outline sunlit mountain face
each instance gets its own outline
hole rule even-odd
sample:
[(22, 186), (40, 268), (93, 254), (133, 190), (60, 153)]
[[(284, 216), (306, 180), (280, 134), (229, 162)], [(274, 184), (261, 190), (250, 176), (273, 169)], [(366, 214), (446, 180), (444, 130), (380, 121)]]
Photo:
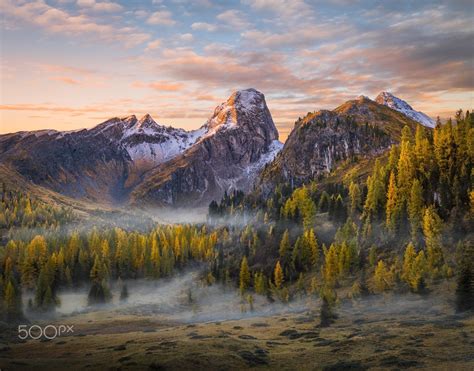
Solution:
[(1, 3), (0, 188), (0, 370), (33, 369), (242, 370), (260, 368), (275, 370), (472, 369), (474, 349), (474, 120), (472, 105), (472, 4), (461, 1), (396, 3), (339, 0), (320, 2), (294, 0), (188, 1), (5, 0)]

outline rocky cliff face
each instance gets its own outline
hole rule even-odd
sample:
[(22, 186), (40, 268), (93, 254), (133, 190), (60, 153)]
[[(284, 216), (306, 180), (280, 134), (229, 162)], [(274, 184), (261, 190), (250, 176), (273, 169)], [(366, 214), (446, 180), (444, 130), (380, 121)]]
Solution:
[(267, 162), (271, 161), (282, 145), (278, 140), (278, 134), (267, 106), (263, 94), (253, 89), (236, 92), (225, 102), (216, 108), (212, 116), (201, 129), (205, 134), (191, 148), (172, 160), (162, 164), (149, 173), (143, 182), (132, 192), (132, 200), (136, 203), (175, 204), (184, 206), (206, 204), (213, 199), (219, 199), (225, 191), (236, 189), (247, 191), (251, 188), (258, 173)]
[(110, 119), (91, 129), (68, 132), (60, 132), (52, 130), (33, 132), (21, 132), (0, 136), (0, 164), (8, 167), (30, 181), (70, 197), (110, 203), (126, 203), (131, 200), (135, 203), (175, 204), (185, 202), (186, 206), (201, 204), (234, 188), (247, 190), (251, 187), (259, 171), (267, 162), (271, 161), (282, 145), (278, 140), (278, 134), (262, 93), (253, 89), (237, 91), (224, 103), (217, 107), (211, 118), (199, 130), (189, 131), (158, 125), (148, 114), (139, 120), (134, 116)]
[(269, 193), (277, 183), (288, 182), (295, 186), (308, 182), (329, 173), (341, 162), (347, 160), (353, 160), (357, 157), (374, 157), (382, 153), (399, 140), (402, 128), (407, 125), (414, 130), (417, 124), (405, 116), (383, 105), (378, 104), (365, 97), (360, 97), (356, 100), (349, 101), (332, 111), (327, 110), (311, 113), (302, 119), (297, 121), (284, 146), (273, 162), (268, 165), (262, 173), (258, 182), (263, 191)]

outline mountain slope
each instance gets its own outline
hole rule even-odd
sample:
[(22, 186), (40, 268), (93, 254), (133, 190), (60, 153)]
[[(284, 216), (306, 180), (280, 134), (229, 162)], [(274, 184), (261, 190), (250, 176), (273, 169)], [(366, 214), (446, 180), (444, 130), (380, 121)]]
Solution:
[(259, 178), (258, 184), (265, 194), (271, 191), (276, 184), (288, 182), (294, 186), (299, 185), (328, 174), (345, 161), (355, 161), (359, 158), (369, 158), (379, 156), (400, 139), (402, 128), (406, 125), (414, 131), (418, 124), (404, 115), (383, 105), (377, 103), (365, 97), (359, 97), (358, 99), (346, 102), (332, 111), (324, 110), (309, 114), (301, 120), (297, 121), (284, 146), (273, 162), (266, 166)]
[(395, 96), (388, 92), (381, 92), (375, 99), (376, 102), (380, 104), (391, 108), (403, 114), (409, 118), (425, 126), (430, 128), (434, 128), (436, 124), (435, 120), (434, 120), (422, 112), (414, 110), (408, 103)]
[(203, 128), (206, 133), (194, 146), (172, 160), (162, 164), (148, 174), (144, 181), (132, 192), (132, 199), (134, 203), (188, 205), (206, 204), (213, 199), (219, 199), (225, 192), (233, 189), (250, 190), (258, 173), (265, 164), (273, 159), (282, 146), (278, 139), (278, 134), (267, 106), (263, 94), (253, 89), (235, 92), (226, 102), (217, 107), (213, 115), (206, 123)]
[[(189, 131), (158, 125), (148, 114), (139, 120), (134, 115), (122, 118), (112, 118), (93, 128), (66, 132), (48, 130), (0, 135), (0, 165), (11, 170), (29, 182), (73, 198), (115, 205), (128, 203), (131, 192), (138, 188), (133, 197), (133, 202), (140, 203), (139, 195), (160, 204), (174, 203), (175, 198), (151, 196), (161, 187), (170, 187), (166, 180), (171, 173), (185, 172), (184, 180), (193, 184), (180, 188), (185, 192), (191, 191), (195, 201), (207, 200), (233, 188), (248, 189), (254, 181), (260, 168), (272, 159), (282, 145), (277, 141), (278, 134), (262, 94), (252, 89), (235, 92), (225, 103), (217, 107), (212, 117), (199, 130)], [(179, 193), (179, 188), (174, 184), (173, 189)], [(192, 180), (189, 174), (194, 174)]]

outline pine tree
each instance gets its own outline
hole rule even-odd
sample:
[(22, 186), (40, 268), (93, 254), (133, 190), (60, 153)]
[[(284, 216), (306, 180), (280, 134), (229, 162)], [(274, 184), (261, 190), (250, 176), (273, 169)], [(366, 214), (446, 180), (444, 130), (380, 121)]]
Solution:
[(121, 288), (120, 299), (121, 302), (127, 301), (129, 295), (128, 293), (128, 289), (126, 284), (123, 284)]
[(284, 233), (280, 242), (279, 250), (279, 254), (281, 259), (284, 263), (288, 261), (290, 254), (291, 245), (290, 243), (289, 232), (287, 228)]
[(386, 213), (386, 226), (389, 231), (395, 232), (398, 226), (399, 220), (398, 190), (397, 189), (395, 173), (392, 171), (390, 175), (388, 188), (387, 192)]
[(423, 200), (423, 190), (421, 185), (418, 179), (414, 179), (411, 189), (410, 194), (408, 205), (408, 215), (410, 223), (411, 231), (412, 240), (417, 241), (422, 226), (423, 210), (424, 201)]
[(357, 213), (361, 211), (362, 200), (361, 193), (359, 186), (355, 183), (351, 181), (349, 188), (350, 205), (349, 210), (351, 215), (355, 215)]
[(399, 195), (400, 195), (399, 200), (400, 210), (403, 211), (405, 210), (410, 193), (412, 182), (414, 178), (415, 174), (415, 168), (413, 162), (413, 157), (412, 150), (410, 142), (408, 140), (402, 141), (400, 155), (397, 168), (398, 169), (397, 176), (397, 184)]
[(256, 272), (254, 276), (254, 284), (255, 292), (260, 295), (264, 295), (265, 293), (265, 277), (263, 273), (264, 272)]
[(333, 287), (337, 283), (337, 279), (339, 274), (339, 266), (338, 262), (339, 262), (337, 250), (337, 246), (335, 244), (331, 244), (330, 248), (325, 252), (325, 261), (323, 271), (323, 275), (326, 285)]
[(152, 236), (151, 251), (150, 259), (152, 272), (152, 276), (155, 278), (159, 278), (160, 277), (160, 273), (162, 269), (161, 262), (161, 257), (159, 248), (157, 240), (155, 236)]
[(316, 267), (318, 265), (320, 257), (320, 253), (319, 248), (316, 237), (315, 236), (314, 229), (309, 229), (304, 232), (305, 237), (306, 245), (307, 248), (310, 253), (310, 263), (312, 267)]
[(244, 256), (241, 262), (240, 272), (239, 276), (240, 282), (239, 286), (241, 294), (242, 296), (249, 286), (250, 282), (250, 275), (247, 258), (248, 257)]
[(414, 272), (413, 268), (415, 263), (415, 260), (417, 256), (414, 245), (410, 242), (407, 246), (405, 250), (403, 261), (402, 274), (402, 279), (409, 284), (410, 287), (413, 287), (414, 283)]
[(13, 280), (8, 280), (4, 292), (4, 303), (6, 319), (8, 321), (13, 321), (22, 318), (21, 303), (21, 294), (19, 294), (19, 288), (15, 288), (15, 286), (12, 281)]
[(320, 327), (328, 327), (334, 322), (337, 317), (334, 311), (335, 306), (337, 297), (335, 291), (330, 287), (324, 286), (321, 290), (320, 295), (321, 299), (320, 316)]
[(284, 281), (284, 276), (282, 268), (280, 264), (280, 261), (277, 261), (274, 271), (274, 279), (275, 287), (280, 290)]
[(474, 245), (469, 240), (460, 246), (460, 251), (458, 255), (458, 260), (457, 284), (456, 293), (456, 307), (457, 311), (461, 312), (470, 310), (474, 311)]
[(377, 253), (377, 249), (376, 245), (372, 245), (369, 251), (369, 262), (370, 266), (375, 266), (375, 264), (377, 261), (377, 257), (378, 257)]
[(382, 292), (387, 290), (390, 288), (391, 284), (390, 274), (383, 260), (379, 260), (374, 273), (374, 282), (375, 288), (377, 292)]
[(424, 251), (420, 250), (415, 260), (413, 265), (412, 272), (411, 289), (416, 292), (420, 292), (421, 293), (426, 290), (425, 283), (425, 278), (427, 270), (427, 262)]
[(439, 274), (439, 269), (442, 265), (444, 260), (443, 255), (441, 235), (442, 229), (442, 220), (438, 215), (434, 207), (432, 206), (426, 208), (423, 217), (423, 234), (424, 234), (427, 252), (428, 265), (431, 273), (435, 276)]
[(377, 159), (372, 173), (367, 179), (367, 194), (366, 199), (364, 205), (364, 218), (370, 223), (371, 218), (378, 218), (380, 213), (384, 206), (386, 201), (386, 194), (384, 178), (385, 178), (384, 170), (380, 163), (379, 159)]

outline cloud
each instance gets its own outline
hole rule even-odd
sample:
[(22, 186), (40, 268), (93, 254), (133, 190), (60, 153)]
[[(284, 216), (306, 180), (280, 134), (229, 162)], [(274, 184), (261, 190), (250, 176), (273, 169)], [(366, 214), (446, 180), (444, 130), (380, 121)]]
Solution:
[(190, 42), (194, 40), (194, 36), (190, 33), (184, 33), (186, 34), (181, 34), (179, 37), (180, 40), (186, 42)]
[(77, 6), (86, 9), (91, 10), (97, 12), (117, 12), (123, 10), (123, 8), (120, 4), (112, 2), (105, 1), (101, 2), (98, 2), (94, 0), (77, 0)]
[(154, 50), (160, 47), (161, 43), (161, 41), (160, 39), (156, 39), (156, 40), (149, 42), (146, 47), (145, 52), (150, 52), (148, 51)]
[(66, 84), (73, 85), (77, 85), (81, 83), (77, 80), (69, 77), (63, 76), (54, 76), (49, 79), (52, 80), (65, 83)]
[(88, 106), (80, 108), (77, 108), (64, 106), (33, 104), (18, 104), (10, 105), (0, 105), (0, 110), (9, 111), (25, 111), (48, 112), (55, 112), (78, 113), (103, 112), (103, 108), (99, 107)]
[(218, 14), (216, 18), (221, 21), (226, 23), (229, 26), (235, 29), (239, 30), (247, 28), (250, 24), (245, 18), (245, 17), (244, 13), (238, 10), (232, 9), (231, 9)]
[(147, 19), (147, 23), (153, 25), (158, 25), (171, 26), (175, 24), (176, 24), (176, 22), (172, 17), (172, 13), (166, 10), (161, 10), (163, 11), (157, 11), (151, 14), (151, 16)]
[(10, 0), (6, 0), (2, 3), (4, 15), (42, 28), (51, 33), (55, 33), (72, 36), (86, 35), (94, 38), (111, 42), (117, 42), (121, 43), (127, 48), (136, 46), (142, 44), (150, 38), (149, 34), (139, 31), (133, 27), (116, 27), (111, 24), (97, 22), (93, 19), (83, 14), (77, 15), (72, 15), (64, 10), (50, 6), (42, 1), (38, 1), (20, 4)]
[(299, 19), (300, 21), (304, 18), (311, 16), (314, 14), (312, 7), (303, 0), (241, 0), (242, 4), (247, 5), (257, 11), (270, 12), (278, 14), (280, 18), (284, 18), (287, 22), (290, 19)]
[(217, 26), (216, 25), (204, 22), (196, 22), (192, 24), (191, 27), (193, 30), (197, 30), (204, 31), (213, 32), (217, 30)]
[(167, 81), (157, 81), (149, 83), (137, 82), (132, 83), (132, 87), (145, 88), (143, 87), (149, 88), (160, 91), (167, 91), (171, 92), (178, 91), (183, 89), (185, 85), (183, 83), (179, 83)]
[(352, 29), (350, 25), (342, 25), (339, 27), (334, 28), (324, 24), (322, 25), (314, 25), (297, 29), (291, 32), (278, 33), (258, 30), (249, 30), (242, 33), (242, 38), (247, 41), (252, 45), (257, 45), (261, 47), (272, 48), (279, 48), (308, 46), (312, 46), (317, 42), (322, 42), (326, 43), (330, 40), (340, 36), (343, 34), (349, 34)]

